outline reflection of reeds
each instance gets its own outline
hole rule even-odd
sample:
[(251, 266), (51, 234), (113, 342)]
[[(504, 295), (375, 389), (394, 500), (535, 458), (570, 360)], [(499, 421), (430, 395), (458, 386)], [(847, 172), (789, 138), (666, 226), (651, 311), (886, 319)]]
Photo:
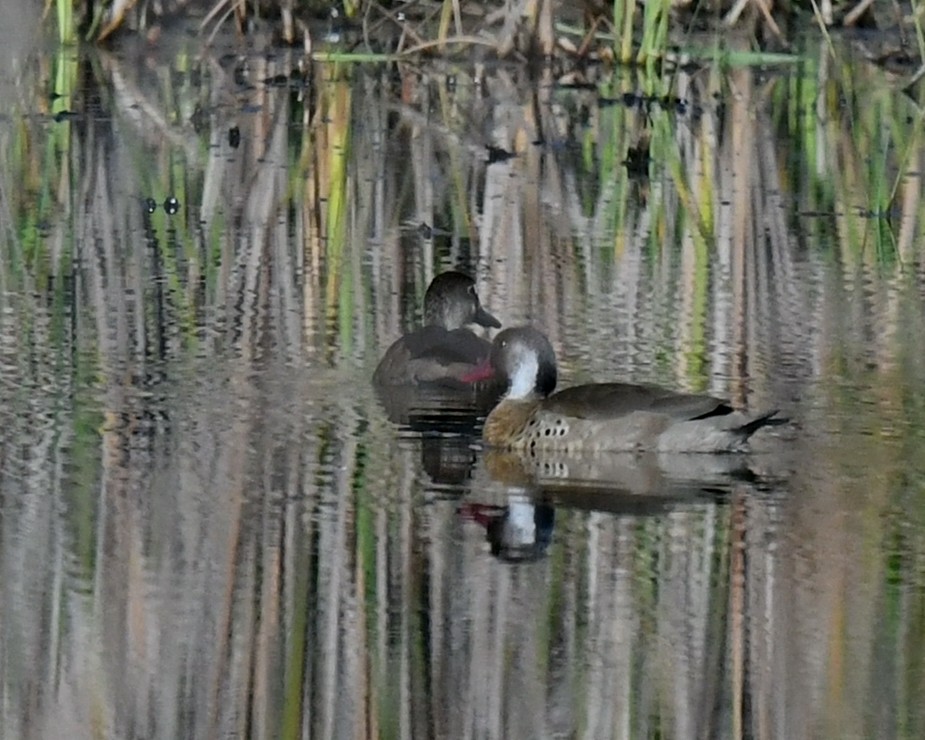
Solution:
[[(0, 131), (0, 204), (6, 238), (0, 250), (0, 467), (5, 501), (3, 626), (22, 635), (2, 658), (8, 708), (29, 692), (33, 714), (52, 729), (96, 725), (117, 736), (541, 735), (545, 729), (645, 736), (655, 721), (688, 738), (770, 716), (790, 727), (851, 726), (866, 690), (885, 700), (918, 737), (913, 674), (898, 670), (889, 698), (848, 640), (904, 653), (913, 671), (923, 664), (920, 593), (895, 585), (914, 580), (922, 558), (920, 477), (922, 405), (908, 389), (921, 386), (922, 366), (909, 338), (923, 336), (921, 276), (915, 272), (921, 234), (919, 122), (888, 92), (854, 98), (850, 128), (833, 103), (866, 77), (865, 67), (834, 79), (828, 62), (790, 79), (712, 68), (668, 82), (655, 74), (615, 75), (601, 84), (619, 104), (602, 107), (595, 91), (565, 90), (511, 67), (485, 75), (482, 92), (458, 69), (452, 94), (440, 74), (401, 69), (401, 92), (393, 96), (388, 74), (317, 66), (305, 86), (275, 87), (259, 83), (295, 66), (283, 56), (254, 63), (254, 91), (236, 88), (229, 70), (212, 63), (205, 129), (154, 111), (188, 111), (192, 87), (145, 84), (116, 59), (100, 63), (94, 96), (105, 111), (53, 126), (27, 117)], [(508, 323), (535, 320), (551, 334), (562, 359), (564, 380), (619, 376), (726, 393), (751, 406), (807, 396), (808, 424), (844, 423), (840, 437), (807, 434), (805, 455), (819, 455), (795, 499), (784, 506), (757, 496), (695, 506), (653, 519), (561, 510), (549, 559), (524, 567), (498, 568), (442, 490), (422, 477), (415, 447), (396, 440), (367, 387), (377, 354), (419, 315), (421, 295), (435, 271), (456, 265), (476, 272), (483, 300)], [(677, 89), (696, 114), (658, 105), (623, 107), (621, 95), (641, 90), (657, 98)], [(890, 576), (882, 598), (852, 592), (851, 568), (881, 572)], [(627, 148), (650, 140), (648, 180), (633, 178), (621, 164)], [(181, 195), (180, 215), (144, 214), (141, 197)], [(810, 700), (831, 677), (849, 676), (828, 705)], [(873, 513), (850, 509), (845, 523), (817, 513), (855, 504), (862, 492)], [(7, 709), (3, 734), (25, 736), (24, 719)], [(40, 666), (24, 690), (18, 665)], [(891, 204), (892, 222), (862, 213)], [(488, 144), (515, 156), (489, 164)], [(53, 676), (60, 694), (44, 695), (42, 677)], [(895, 558), (883, 564), (883, 539), (895, 542)], [(241, 128), (240, 149), (227, 143), (231, 124)], [(711, 716), (714, 706), (735, 706), (733, 718)], [(779, 532), (783, 516), (792, 516), (793, 534)], [(41, 192), (38, 207), (16, 187)], [(788, 561), (787, 536), (801, 542)]]

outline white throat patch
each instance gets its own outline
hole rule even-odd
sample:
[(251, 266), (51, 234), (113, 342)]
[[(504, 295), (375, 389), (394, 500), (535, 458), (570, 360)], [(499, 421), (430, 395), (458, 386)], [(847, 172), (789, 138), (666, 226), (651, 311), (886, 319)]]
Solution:
[(507, 397), (514, 399), (523, 399), (529, 397), (534, 391), (536, 383), (538, 371), (538, 359), (536, 354), (532, 352), (527, 352), (522, 361), (517, 365), (511, 378), (511, 387)]

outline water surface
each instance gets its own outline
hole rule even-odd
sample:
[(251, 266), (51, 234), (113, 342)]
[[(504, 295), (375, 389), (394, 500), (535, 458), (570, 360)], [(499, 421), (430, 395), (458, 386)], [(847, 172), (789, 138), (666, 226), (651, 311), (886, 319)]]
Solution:
[[(793, 64), (770, 70), (696, 64), (670, 77), (591, 69), (593, 87), (562, 85), (551, 70), (441, 63), (355, 66), (308, 64), (288, 50), (251, 50), (178, 38), (101, 53), (70, 48), (23, 67), (0, 130), (0, 735), (11, 738), (89, 737), (918, 738), (925, 735), (925, 354), (921, 114), (884, 74), (840, 44), (836, 61), (811, 47)], [(752, 408), (781, 408), (794, 424), (760, 442), (750, 457), (706, 464), (645, 458), (517, 460), (481, 449), (477, 415), (410, 417), (398, 394), (382, 402), (368, 382), (380, 354), (419, 318), (422, 293), (435, 273), (454, 267), (474, 274), (484, 304), (506, 324), (533, 322), (549, 334), (560, 358), (562, 383), (621, 378), (719, 394)], [(649, 146), (647, 177), (626, 170), (627, 152)]]

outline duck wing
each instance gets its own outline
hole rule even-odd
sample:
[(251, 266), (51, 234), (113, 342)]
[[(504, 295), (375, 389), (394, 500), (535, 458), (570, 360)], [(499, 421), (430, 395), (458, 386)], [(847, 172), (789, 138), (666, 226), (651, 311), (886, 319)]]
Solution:
[(434, 326), (424, 326), (403, 337), (406, 349), (411, 359), (427, 359), (444, 364), (459, 363), (477, 364), (489, 356), (491, 349), (491, 343), (464, 328), (449, 331), (442, 327)]
[(378, 385), (397, 385), (427, 382), (456, 381), (489, 356), (491, 347), (490, 343), (466, 329), (447, 330), (437, 326), (425, 326), (406, 334), (390, 346), (377, 367), (373, 377), (374, 383)]
[(705, 395), (680, 393), (656, 386), (621, 383), (597, 383), (575, 386), (555, 393), (543, 401), (544, 410), (584, 419), (599, 420), (616, 418), (636, 412), (647, 412), (663, 414), (678, 420), (692, 420), (725, 415), (734, 411), (728, 402), (722, 399)]

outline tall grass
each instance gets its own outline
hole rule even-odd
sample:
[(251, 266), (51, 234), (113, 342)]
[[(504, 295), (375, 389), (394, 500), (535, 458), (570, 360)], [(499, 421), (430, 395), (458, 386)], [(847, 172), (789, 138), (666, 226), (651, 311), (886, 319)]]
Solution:
[[(213, 1), (200, 27), (210, 44), (228, 24), (236, 33), (249, 34), (251, 27), (269, 24), (287, 44), (300, 44), (318, 58), (353, 58), (405, 53), (456, 56), (461, 52), (490, 50), (499, 57), (546, 57), (563, 51), (625, 63), (653, 64), (668, 57), (672, 44), (684, 43), (690, 28), (712, 23), (716, 32), (740, 28), (754, 38), (765, 38), (755, 49), (772, 52), (798, 42), (780, 29), (803, 28), (810, 12), (820, 35), (831, 47), (828, 28), (841, 24), (854, 27), (861, 4), (841, 3), (817, 5), (781, 4), (760, 8), (756, 19), (745, 2), (736, 2), (712, 18), (700, 3), (685, 5), (663, 1), (640, 3), (633, 1), (583, 6), (580, 18), (574, 4), (546, 0), (525, 4), (508, 3), (498, 8), (464, 5), (455, 0), (444, 0), (433, 8), (405, 3), (351, 0), (338, 8), (317, 1), (296, 4), (289, 0), (251, 0), (247, 2)], [(87, 0), (56, 0), (54, 17), (61, 40), (70, 43), (80, 37), (107, 43), (115, 33), (158, 33), (160, 24), (168, 25), (189, 11), (186, 3), (169, 6), (136, 4), (128, 0), (109, 0), (95, 5)], [(897, 22), (898, 7), (888, 14), (875, 3), (865, 8), (884, 27)], [(900, 21), (915, 30), (920, 59), (923, 45), (919, 14), (912, 8)], [(568, 42), (560, 44), (559, 34), (582, 38), (577, 47)]]

